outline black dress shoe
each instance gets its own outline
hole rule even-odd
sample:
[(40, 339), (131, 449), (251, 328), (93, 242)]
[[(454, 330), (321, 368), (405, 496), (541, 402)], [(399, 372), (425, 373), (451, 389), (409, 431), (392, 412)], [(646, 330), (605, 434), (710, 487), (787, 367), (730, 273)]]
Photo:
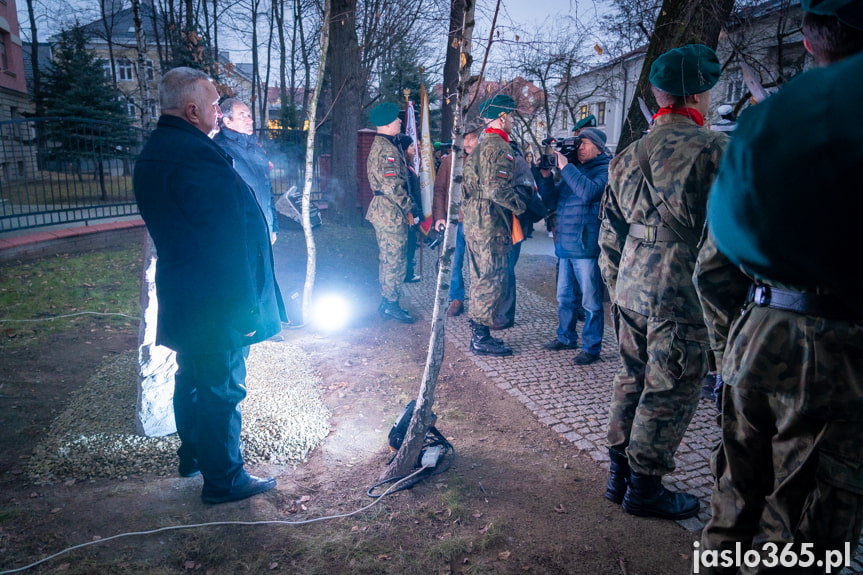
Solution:
[(194, 460), (190, 461), (183, 461), (181, 460), (178, 466), (178, 474), (182, 477), (186, 478), (198, 476), (201, 473), (198, 467), (197, 461)]
[(542, 347), (547, 350), (558, 351), (563, 350), (578, 349), (578, 344), (567, 344), (562, 342), (558, 339), (553, 340), (548, 342), (542, 345)]
[(273, 489), (276, 485), (276, 479), (271, 477), (269, 478), (259, 478), (255, 476), (249, 475), (246, 482), (227, 491), (211, 493), (207, 491), (207, 486), (202, 491), (201, 498), (204, 503), (217, 504), (242, 500), (250, 497)]
[(582, 350), (571, 361), (576, 365), (585, 366), (583, 365), (588, 365), (600, 360), (600, 355), (592, 354)]

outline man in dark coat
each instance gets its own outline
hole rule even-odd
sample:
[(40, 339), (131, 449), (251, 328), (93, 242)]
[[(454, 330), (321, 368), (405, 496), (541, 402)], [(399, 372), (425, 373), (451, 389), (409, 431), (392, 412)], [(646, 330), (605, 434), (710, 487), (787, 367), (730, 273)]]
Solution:
[(223, 115), (220, 121), (221, 129), (212, 139), (232, 157), (234, 169), (239, 173), (252, 190), (261, 208), (268, 227), (271, 243), (275, 243), (279, 230), (278, 220), (270, 177), (270, 163), (265, 152), (254, 133), (254, 122), (249, 107), (238, 99), (228, 98), (219, 105)]
[(203, 474), (202, 501), (212, 503), (236, 501), (274, 488), (275, 478), (261, 479), (246, 473), (240, 447), (241, 416), (239, 404), (245, 397), (245, 359), (250, 345), (278, 334), (285, 311), (274, 275), (271, 246), (263, 214), (250, 189), (233, 169), (230, 158), (210, 138), (218, 129), (218, 94), (210, 78), (198, 70), (181, 67), (166, 72), (159, 87), (162, 116), (136, 163), (133, 182), (138, 206), (157, 250), (156, 286), (159, 305), (156, 342), (178, 352), (173, 405), (179, 438), (179, 474), (185, 477)]

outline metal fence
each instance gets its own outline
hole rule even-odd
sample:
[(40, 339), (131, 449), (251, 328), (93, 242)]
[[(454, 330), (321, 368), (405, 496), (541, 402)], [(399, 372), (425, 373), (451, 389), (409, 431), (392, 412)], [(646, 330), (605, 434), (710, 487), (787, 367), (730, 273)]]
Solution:
[[(132, 185), (132, 177), (135, 161), (147, 136), (146, 131), (126, 125), (88, 120), (64, 118), (41, 118), (0, 122), (0, 233), (26, 229), (138, 215)], [(269, 131), (259, 132), (259, 138), (273, 165), (271, 172), (274, 194), (283, 194), (292, 186), (302, 187), (304, 180), (305, 148), (305, 132)], [(316, 165), (313, 182), (320, 182), (319, 169)], [(313, 188), (312, 200), (320, 200), (320, 192)]]

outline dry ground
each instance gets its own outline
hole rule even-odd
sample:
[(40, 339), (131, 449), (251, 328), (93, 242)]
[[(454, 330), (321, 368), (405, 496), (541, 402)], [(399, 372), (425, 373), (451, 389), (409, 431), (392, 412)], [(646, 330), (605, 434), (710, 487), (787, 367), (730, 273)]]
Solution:
[[(606, 476), (603, 468), (544, 425), (518, 401), (496, 388), (462, 353), (448, 347), (437, 389), (435, 407), (439, 429), (457, 449), (452, 468), (357, 515), (304, 525), (205, 526), (116, 539), (65, 554), (27, 571), (31, 573), (140, 573), (455, 574), (653, 574), (690, 573), (693, 535), (674, 523), (630, 517), (601, 497)], [(376, 251), (372, 230), (324, 226), (318, 233), (318, 290), (322, 292), (348, 286), (360, 315), (340, 334), (326, 336), (309, 329), (283, 331), (284, 340), (304, 348), (321, 377), (323, 399), (332, 413), (331, 433), (303, 464), (293, 467), (259, 466), (251, 471), (279, 477), (277, 490), (242, 502), (210, 507), (199, 502), (200, 480), (149, 476), (37, 486), (28, 483), (23, 470), (29, 454), (71, 390), (81, 386), (104, 358), (136, 347), (136, 330), (105, 331), (98, 320), (25, 349), (0, 349), (0, 419), (0, 572), (17, 568), (71, 546), (125, 532), (146, 531), (168, 526), (219, 521), (301, 520), (348, 513), (372, 502), (365, 492), (377, 482), (388, 461), (387, 431), (406, 403), (416, 396), (426, 354), (428, 322), (407, 326), (380, 320), (376, 314)], [(285, 290), (301, 281), (304, 256), (302, 236), (286, 222), (276, 250), (280, 279)], [(517, 269), (520, 282), (553, 299), (553, 257), (523, 256)]]

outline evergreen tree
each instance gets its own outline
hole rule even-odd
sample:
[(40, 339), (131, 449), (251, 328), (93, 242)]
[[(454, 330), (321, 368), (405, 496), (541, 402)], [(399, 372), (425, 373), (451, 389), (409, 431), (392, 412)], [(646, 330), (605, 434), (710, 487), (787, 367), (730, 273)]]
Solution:
[(417, 47), (405, 41), (400, 41), (393, 51), (390, 58), (383, 61), (380, 76), (380, 88), (381, 100), (395, 103), (403, 107), (405, 102), (403, 90), (409, 88), (412, 100), (418, 101), (421, 79), (418, 52)]
[(74, 163), (80, 178), (83, 163), (94, 162), (102, 187), (102, 200), (106, 199), (103, 164), (106, 159), (122, 157), (126, 148), (132, 144), (132, 134), (122, 93), (113, 86), (102, 65), (86, 47), (87, 37), (83, 29), (77, 26), (60, 33), (58, 43), (53, 47), (54, 61), (49, 67), (45, 76), (40, 98), (45, 116), (59, 118), (47, 122), (45, 134), (50, 144), (49, 159)]

